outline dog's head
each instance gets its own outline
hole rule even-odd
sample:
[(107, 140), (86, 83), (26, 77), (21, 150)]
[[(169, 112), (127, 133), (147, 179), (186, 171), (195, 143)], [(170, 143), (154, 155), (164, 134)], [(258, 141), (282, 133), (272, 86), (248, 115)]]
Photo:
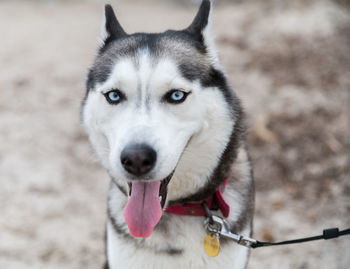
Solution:
[(138, 237), (148, 237), (162, 215), (162, 209), (167, 203), (193, 194), (208, 183), (224, 152), (232, 135), (239, 105), (233, 93), (227, 85), (225, 77), (220, 68), (209, 30), (208, 22), (211, 4), (209, 0), (203, 0), (199, 10), (191, 25), (184, 30), (178, 31), (169, 30), (163, 33), (151, 34), (139, 33), (127, 34), (117, 20), (111, 6), (105, 6), (105, 21), (103, 27), (103, 42), (95, 61), (88, 74), (87, 93), (83, 103), (83, 122), (92, 143), (101, 161), (115, 183), (130, 198), (123, 212), (131, 234)]

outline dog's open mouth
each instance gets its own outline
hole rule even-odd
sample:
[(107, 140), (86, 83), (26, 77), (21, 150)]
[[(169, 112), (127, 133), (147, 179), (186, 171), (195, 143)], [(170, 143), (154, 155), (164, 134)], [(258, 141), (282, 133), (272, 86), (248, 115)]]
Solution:
[(129, 199), (124, 209), (124, 216), (130, 232), (135, 237), (149, 237), (160, 219), (162, 214), (162, 209), (165, 205), (167, 194), (167, 187), (172, 177), (173, 171), (170, 175), (162, 180), (156, 181), (135, 181), (129, 184)]

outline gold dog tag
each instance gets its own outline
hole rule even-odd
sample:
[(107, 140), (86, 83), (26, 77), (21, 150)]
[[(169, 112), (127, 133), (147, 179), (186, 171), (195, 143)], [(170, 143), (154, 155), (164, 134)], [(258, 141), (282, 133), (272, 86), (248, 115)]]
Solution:
[(205, 237), (204, 242), (204, 248), (206, 252), (210, 257), (214, 257), (218, 255), (220, 250), (220, 246), (219, 237), (213, 233), (210, 233)]

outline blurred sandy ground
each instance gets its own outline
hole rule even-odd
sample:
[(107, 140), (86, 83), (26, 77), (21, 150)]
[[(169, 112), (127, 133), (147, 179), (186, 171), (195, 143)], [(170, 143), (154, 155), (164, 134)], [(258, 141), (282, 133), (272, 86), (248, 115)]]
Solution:
[[(344, 229), (350, 226), (350, 17), (348, 1), (268, 1), (222, 1), (215, 7), (214, 28), (223, 64), (228, 72), (231, 83), (242, 99), (247, 113), (250, 150), (254, 164), (257, 189), (256, 202), (255, 237), (264, 240), (280, 240), (321, 233), (323, 228), (337, 226)], [(0, 269), (43, 268), (100, 268), (104, 259), (103, 241), (108, 177), (93, 154), (79, 120), (79, 105), (83, 95), (86, 70), (95, 55), (102, 11), (102, 3), (98, 1), (0, 1), (0, 265)], [(350, 237), (293, 246), (252, 250), (249, 268), (311, 268), (344, 269), (350, 266)], [(194, 16), (196, 6), (175, 4), (171, 0), (160, 2), (138, 1), (119, 1), (114, 4), (119, 18), (127, 31), (160, 31), (170, 28), (180, 29), (188, 25)]]

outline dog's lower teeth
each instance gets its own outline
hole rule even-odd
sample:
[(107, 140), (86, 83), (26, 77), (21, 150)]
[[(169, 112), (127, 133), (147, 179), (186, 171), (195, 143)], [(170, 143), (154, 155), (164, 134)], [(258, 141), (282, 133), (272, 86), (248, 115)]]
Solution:
[(161, 203), (162, 199), (162, 196), (159, 196), (159, 200)]

